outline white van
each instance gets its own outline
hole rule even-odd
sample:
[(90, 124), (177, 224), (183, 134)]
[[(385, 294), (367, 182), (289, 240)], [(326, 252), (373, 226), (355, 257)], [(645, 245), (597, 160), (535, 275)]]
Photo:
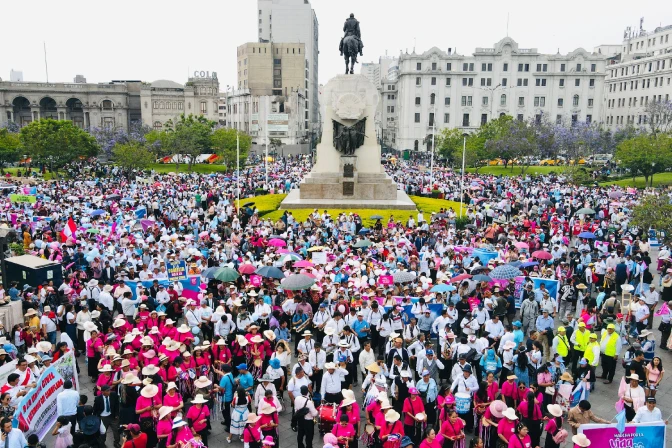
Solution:
[(613, 156), (614, 155), (608, 154), (595, 154), (597, 155), (589, 156), (586, 160), (586, 164), (590, 165), (591, 166), (603, 166), (610, 162), (612, 160)]

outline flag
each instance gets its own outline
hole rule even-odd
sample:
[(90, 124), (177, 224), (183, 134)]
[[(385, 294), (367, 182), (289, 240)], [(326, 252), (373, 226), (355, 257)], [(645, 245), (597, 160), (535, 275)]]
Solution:
[(579, 381), (576, 387), (572, 393), (571, 396), (571, 402), (570, 406), (573, 407), (577, 406), (580, 401), (585, 399), (585, 388), (584, 384), (586, 384), (582, 381)]
[(67, 223), (62, 232), (62, 236), (65, 241), (69, 238), (75, 239), (76, 235), (77, 227), (72, 217), (70, 217)]
[(134, 211), (136, 219), (138, 219), (142, 218), (146, 216), (146, 208), (144, 207), (140, 207)]
[(111, 233), (112, 235), (116, 234), (117, 228), (122, 225), (123, 222), (121, 216), (119, 216), (116, 221), (112, 224)]
[(618, 430), (619, 434), (623, 433), (625, 430), (626, 422), (625, 409), (621, 411), (616, 415), (616, 429)]

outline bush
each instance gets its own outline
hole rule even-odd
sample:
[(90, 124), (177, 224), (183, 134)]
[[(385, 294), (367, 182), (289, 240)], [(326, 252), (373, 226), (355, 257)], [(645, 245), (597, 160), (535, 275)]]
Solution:
[(431, 193), (431, 197), (435, 199), (439, 198), (441, 194), (440, 190), (433, 190)]
[(14, 255), (15, 256), (20, 256), (25, 254), (25, 252), (24, 247), (22, 243), (11, 243), (9, 246), (10, 250)]
[(256, 189), (255, 192), (255, 196), (267, 195), (267, 191), (263, 189)]
[(461, 230), (465, 229), (466, 225), (470, 224), (471, 222), (470, 218), (469, 218), (465, 216), (459, 217), (459, 216), (455, 218), (455, 226), (457, 230)]

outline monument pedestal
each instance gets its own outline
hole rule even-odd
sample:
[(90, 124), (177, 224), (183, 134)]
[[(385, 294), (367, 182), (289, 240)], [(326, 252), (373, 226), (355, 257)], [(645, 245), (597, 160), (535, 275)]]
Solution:
[[(340, 75), (331, 79), (325, 87), (325, 121), (321, 143), (316, 147), (317, 159), (313, 170), (303, 179), (298, 190), (292, 190), (282, 203), (280, 209), (304, 208), (383, 209), (415, 210), (416, 206), (404, 192), (398, 190), (395, 182), (384, 170), (381, 163), (381, 149), (376, 140), (374, 115), (378, 101), (378, 94), (376, 88), (366, 77), (359, 75)], [(347, 140), (348, 133), (342, 131), (347, 128), (350, 136), (363, 134), (356, 129), (363, 129), (364, 133), (361, 146), (353, 146), (353, 139)], [(347, 148), (343, 149), (344, 140)]]

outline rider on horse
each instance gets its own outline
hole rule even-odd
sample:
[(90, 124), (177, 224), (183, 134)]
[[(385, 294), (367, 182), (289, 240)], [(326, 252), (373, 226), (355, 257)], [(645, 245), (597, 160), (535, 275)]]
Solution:
[(354, 36), (358, 43), (358, 51), (361, 56), (363, 56), (363, 45), (361, 39), (361, 34), (359, 25), (359, 21), (355, 19), (354, 14), (351, 13), (349, 18), (345, 22), (343, 29), (345, 36), (340, 40), (339, 50), (342, 56), (343, 54), (343, 42), (345, 37), (350, 36)]

